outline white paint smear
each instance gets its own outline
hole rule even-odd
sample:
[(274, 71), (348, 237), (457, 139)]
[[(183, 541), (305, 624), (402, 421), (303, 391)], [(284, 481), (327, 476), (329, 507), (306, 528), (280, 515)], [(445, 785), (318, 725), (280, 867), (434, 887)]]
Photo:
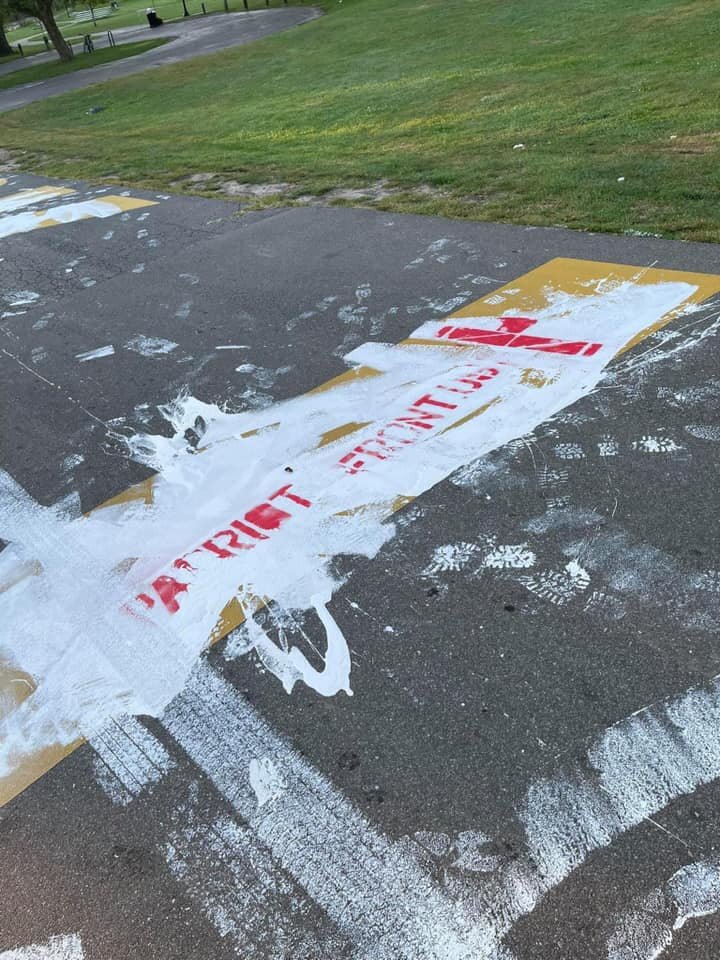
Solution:
[(46, 944), (20, 947), (0, 953), (0, 960), (84, 960), (84, 953), (80, 937), (76, 935), (60, 936), (51, 938)]
[(70, 223), (89, 218), (104, 218), (120, 214), (123, 207), (115, 203), (108, 197), (100, 199), (89, 199), (76, 202), (49, 207), (40, 211), (26, 211), (6, 216), (0, 218), (0, 239), (17, 234), (31, 231), (41, 227)]
[[(163, 719), (168, 730), (250, 828), (253, 836), (268, 848), (274, 861), (321, 907), (340, 933), (354, 944), (355, 956), (375, 960), (477, 960), (486, 945), (484, 931), (470, 922), (459, 905), (451, 903), (411, 857), (377, 831), (328, 781), (267, 725), (257, 712), (208, 666), (198, 665), (185, 691), (169, 707)], [(271, 763), (274, 789), (258, 803), (258, 777), (266, 785)], [(249, 922), (255, 922), (256, 912), (252, 911)]]
[(172, 874), (209, 919), (221, 937), (229, 940), (238, 956), (246, 960), (328, 960), (347, 955), (346, 945), (333, 926), (307, 897), (302, 889), (274, 859), (271, 852), (248, 827), (227, 816), (208, 821), (201, 821), (190, 804), (177, 810), (176, 825), (170, 832), (162, 850)]
[(77, 192), (69, 188), (48, 186), (33, 188), (25, 189), (13, 194), (0, 197), (0, 214), (6, 214), (43, 201)]
[(607, 960), (656, 960), (664, 954), (672, 944), (676, 931), (683, 927), (688, 920), (713, 914), (720, 910), (720, 861), (697, 861), (681, 868), (661, 887), (657, 888), (635, 902), (630, 910), (616, 918), (615, 926), (608, 940), (607, 949)]
[[(507, 957), (501, 942), (520, 918), (533, 911), (545, 894), (564, 881), (592, 853), (661, 812), (671, 802), (720, 776), (720, 677), (707, 688), (694, 688), (676, 698), (644, 709), (608, 729), (592, 744), (583, 763), (532, 784), (516, 814), (525, 831), (527, 855), (517, 859), (497, 858), (483, 833), (467, 830), (454, 838), (421, 830), (414, 839), (435, 857), (450, 858), (450, 865), (477, 875), (479, 885), (453, 903), (430, 879), (409, 847), (385, 839), (373, 826), (256, 713), (250, 705), (206, 663), (199, 664), (184, 692), (171, 703), (162, 719), (168, 731), (248, 825), (248, 831), (231, 823), (218, 829), (237, 845), (228, 849), (210, 825), (191, 825), (182, 831), (187, 850), (170, 856), (171, 869), (188, 883), (215, 922), (241, 942), (244, 916), (251, 930), (262, 929), (264, 907), (243, 909), (245, 890), (221, 884), (215, 872), (236, 861), (240, 874), (250, 864), (267, 863), (260, 880), (278, 890), (283, 877), (292, 878), (358, 948), (357, 955), (375, 960), (451, 960)], [(688, 919), (714, 912), (720, 899), (720, 868), (713, 864), (692, 864), (672, 876), (662, 896), (671, 896), (676, 907), (660, 930), (664, 943)], [(659, 954), (619, 953), (624, 929), (653, 933), (633, 920), (634, 908), (617, 928), (611, 960), (646, 960)], [(176, 819), (189, 824), (182, 812)], [(213, 857), (207, 851), (219, 843)]]
[(109, 356), (113, 355), (115, 352), (113, 345), (107, 345), (82, 353), (76, 355), (76, 359), (80, 362), (84, 362)]
[(19, 306), (32, 304), (37, 302), (40, 298), (40, 294), (36, 292), (28, 290), (16, 290), (7, 292), (2, 294), (2, 298), (11, 306)]
[(162, 338), (137, 335), (126, 342), (125, 349), (129, 351), (134, 352), (146, 357), (156, 357), (166, 355), (176, 349), (178, 344), (175, 342)]
[(155, 784), (175, 765), (164, 747), (139, 721), (132, 717), (122, 717), (110, 721), (106, 726), (91, 735), (89, 740), (96, 753), (95, 771), (97, 779), (114, 802), (124, 805)]
[[(557, 296), (538, 316), (534, 329), (545, 337), (602, 342), (593, 356), (572, 356), (484, 345), (461, 350), (445, 345), (365, 345), (348, 356), (350, 365), (370, 364), (375, 372), (262, 410), (232, 415), (186, 396), (163, 410), (175, 430), (173, 437), (138, 435), (128, 441), (132, 455), (159, 470), (150, 506), (140, 503), (101, 510), (86, 518), (38, 506), (4, 474), (0, 536), (8, 542), (0, 567), (42, 570), (0, 595), (0, 613), (4, 627), (0, 655), (36, 679), (36, 692), (2, 720), (0, 773), (12, 770), (21, 757), (52, 742), (70, 743), (79, 733), (101, 729), (110, 718), (130, 714), (156, 715), (182, 687), (227, 602), (234, 596), (249, 616), (248, 629), (262, 662), (290, 689), (300, 680), (324, 695), (350, 691), (350, 656), (347, 643), (328, 607), (338, 582), (331, 560), (340, 555), (374, 556), (395, 530), (386, 520), (400, 497), (416, 497), (477, 457), (523, 434), (592, 389), (619, 346), (685, 301), (696, 288), (684, 283), (618, 284), (590, 297)], [(261, 598), (274, 601), (270, 610), (315, 610), (325, 638), (317, 652), (276, 641), (251, 617)], [(323, 442), (329, 433), (359, 418), (367, 425), (330, 443)], [(497, 329), (498, 318), (463, 318), (463, 326)], [(563, 574), (572, 589), (583, 589), (582, 577), (567, 566)], [(429, 324), (415, 334), (432, 339), (443, 324)], [(202, 437), (202, 454), (187, 440), (188, 431)], [(546, 385), (537, 390), (535, 373)]]

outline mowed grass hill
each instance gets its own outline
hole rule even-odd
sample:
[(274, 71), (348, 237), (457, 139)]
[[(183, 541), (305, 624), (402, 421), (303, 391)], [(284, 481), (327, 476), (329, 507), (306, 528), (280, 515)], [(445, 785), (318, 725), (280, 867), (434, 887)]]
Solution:
[[(720, 240), (720, 19), (716, 0), (431, 0), (322, 0), (326, 17), (250, 45), (46, 101), (0, 117), (0, 144), (19, 151), (23, 167), (48, 174), (118, 179), (121, 183), (209, 191), (228, 183), (268, 185), (262, 203), (287, 203), (307, 196), (352, 199), (389, 209), (531, 224), (557, 224), (584, 229), (651, 233), (695, 240)], [(95, 103), (106, 109), (87, 115)]]

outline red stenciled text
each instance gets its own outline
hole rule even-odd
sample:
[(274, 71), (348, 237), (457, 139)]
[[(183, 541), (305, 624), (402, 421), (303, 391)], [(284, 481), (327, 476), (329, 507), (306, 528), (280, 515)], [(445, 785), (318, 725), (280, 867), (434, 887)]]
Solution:
[(435, 334), (438, 338), (466, 343), (481, 344), (493, 346), (521, 348), (565, 355), (577, 355), (592, 356), (602, 348), (602, 343), (583, 341), (568, 341), (554, 338), (525, 334), (525, 330), (537, 323), (534, 319), (522, 317), (499, 317), (500, 324), (497, 330), (489, 330), (472, 327), (465, 327), (446, 325)]
[[(287, 484), (269, 496), (267, 500), (251, 508), (239, 519), (231, 520), (225, 528), (218, 531), (193, 550), (172, 562), (173, 570), (193, 574), (197, 571), (190, 558), (195, 554), (210, 554), (219, 559), (229, 559), (238, 555), (240, 551), (252, 549), (262, 541), (268, 540), (286, 521), (292, 518), (298, 507), (306, 509), (311, 507), (311, 501), (292, 491), (292, 484)], [(160, 575), (151, 582), (152, 593), (142, 593), (136, 598), (149, 609), (155, 606), (155, 596), (161, 601), (167, 611), (172, 614), (177, 613), (180, 608), (180, 597), (189, 590), (191, 581), (173, 573)]]
[(499, 369), (495, 367), (479, 367), (469, 364), (467, 371), (457, 376), (446, 384), (438, 384), (411, 404), (403, 414), (390, 421), (371, 437), (357, 445), (337, 462), (350, 476), (361, 472), (368, 462), (368, 458), (380, 461), (388, 459), (391, 455), (404, 447), (421, 439), (438, 426), (470, 396), (499, 374)]

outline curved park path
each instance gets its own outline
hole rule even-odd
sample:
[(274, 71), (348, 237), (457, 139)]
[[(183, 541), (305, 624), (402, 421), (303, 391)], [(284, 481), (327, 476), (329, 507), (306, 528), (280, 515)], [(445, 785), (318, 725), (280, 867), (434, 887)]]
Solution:
[[(145, 39), (167, 37), (169, 42), (147, 52), (119, 61), (16, 87), (0, 92), (0, 114), (49, 97), (84, 88), (104, 81), (123, 77), (156, 67), (160, 67), (243, 44), (306, 22), (322, 15), (318, 8), (285, 7), (281, 9), (223, 14), (216, 14), (171, 22), (152, 30), (146, 26), (121, 28), (112, 32), (118, 44)], [(7, 73), (56, 58), (54, 53), (36, 55), (24, 62), (13, 62), (0, 69), (0, 73)]]

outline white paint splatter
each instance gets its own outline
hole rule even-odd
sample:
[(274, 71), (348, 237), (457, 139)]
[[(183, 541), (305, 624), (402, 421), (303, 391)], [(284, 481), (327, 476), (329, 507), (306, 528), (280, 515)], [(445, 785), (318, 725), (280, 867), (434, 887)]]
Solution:
[(167, 355), (178, 347), (177, 343), (163, 338), (149, 337), (142, 335), (137, 335), (125, 343), (124, 348), (129, 351), (140, 354), (141, 356), (152, 357)]
[(250, 783), (256, 795), (259, 808), (269, 801), (277, 799), (285, 789), (285, 783), (277, 767), (269, 756), (258, 759), (252, 758), (249, 767), (249, 775)]
[(2, 297), (11, 307), (27, 305), (36, 303), (40, 298), (40, 294), (36, 292), (28, 290), (16, 290), (3, 293)]
[(483, 567), (490, 569), (515, 569), (532, 567), (536, 560), (535, 553), (524, 544), (516, 544), (514, 545), (501, 545), (489, 552), (483, 560)]
[(685, 426), (685, 430), (693, 437), (704, 440), (714, 442), (720, 441), (720, 425), (712, 424), (690, 424)]
[(632, 449), (640, 452), (665, 454), (666, 453), (674, 453), (684, 449), (671, 438), (666, 436), (643, 436), (639, 440), (631, 442)]
[(564, 605), (572, 600), (590, 585), (590, 577), (588, 572), (575, 561), (571, 561), (560, 571), (543, 570), (531, 576), (524, 576), (517, 579), (531, 592), (557, 605)]
[(76, 467), (83, 463), (85, 459), (83, 455), (78, 453), (76, 454), (70, 455), (63, 460), (63, 470), (67, 472), (72, 471)]
[(459, 542), (459, 543), (443, 545), (435, 549), (430, 563), (424, 572), (427, 577), (441, 572), (459, 571), (468, 565), (480, 551), (480, 547), (476, 544), (467, 542)]

